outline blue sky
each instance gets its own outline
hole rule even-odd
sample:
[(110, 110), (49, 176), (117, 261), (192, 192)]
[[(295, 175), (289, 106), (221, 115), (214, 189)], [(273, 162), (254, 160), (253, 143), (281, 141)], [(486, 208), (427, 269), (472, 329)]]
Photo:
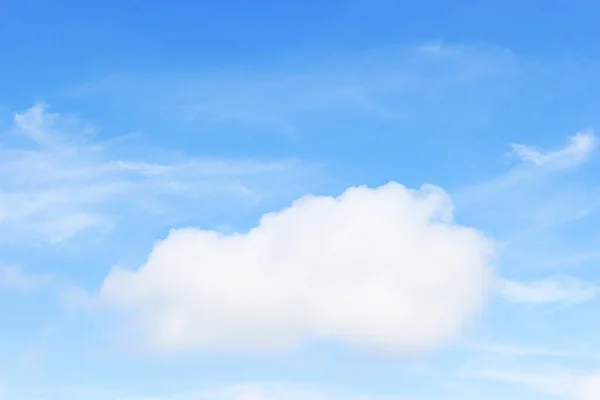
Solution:
[(181, 400), (394, 400), (481, 399), (592, 400), (600, 397), (599, 313), (600, 214), (599, 159), (595, 129), (600, 125), (599, 3), (592, 1), (419, 1), (189, 2), (3, 0), (0, 4), (0, 248), (0, 399)]

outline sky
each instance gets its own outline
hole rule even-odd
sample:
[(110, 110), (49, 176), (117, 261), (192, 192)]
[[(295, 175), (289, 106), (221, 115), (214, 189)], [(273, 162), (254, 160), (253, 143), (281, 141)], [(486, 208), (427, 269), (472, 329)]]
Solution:
[(592, 0), (423, 1), (343, 0), (288, 2), (253, 0), (143, 2), (137, 0), (0, 0), (0, 400), (435, 400), (451, 398), (467, 400), (596, 400), (600, 398), (600, 200), (598, 133), (600, 122), (600, 2)]

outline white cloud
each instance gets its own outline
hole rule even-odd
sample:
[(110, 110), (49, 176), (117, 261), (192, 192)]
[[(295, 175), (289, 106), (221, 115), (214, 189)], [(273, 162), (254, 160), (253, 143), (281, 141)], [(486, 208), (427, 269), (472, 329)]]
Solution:
[(572, 400), (596, 400), (600, 398), (600, 371), (584, 377), (576, 385), (572, 395)]
[(520, 303), (579, 303), (591, 300), (597, 295), (598, 289), (596, 285), (572, 277), (562, 276), (556, 276), (547, 279), (525, 283), (521, 282), (502, 280), (499, 283), (499, 290), (501, 295), (509, 301)]
[[(122, 209), (128, 206), (137, 212), (165, 213), (165, 209), (177, 209), (177, 199), (196, 199), (203, 196), (215, 195), (254, 201), (261, 198), (265, 184), (260, 182), (281, 183), (291, 176), (297, 181), (308, 168), (295, 160), (271, 161), (212, 159), (175, 156), (135, 158), (123, 155), (125, 146), (118, 147), (119, 141), (101, 142), (93, 139), (96, 129), (73, 116), (48, 112), (46, 105), (39, 104), (22, 113), (15, 114), (11, 131), (0, 136), (0, 240), (31, 239), (59, 242), (90, 229), (109, 229), (119, 222), (119, 217), (128, 213)], [(127, 146), (129, 152), (135, 146)], [(153, 153), (146, 148), (145, 154)]]
[(596, 146), (596, 137), (592, 131), (581, 132), (569, 137), (569, 143), (564, 147), (560, 149), (552, 151), (547, 151), (533, 147), (521, 144), (512, 144), (512, 153), (525, 162), (533, 164), (540, 167), (557, 168), (565, 168), (579, 164), (587, 159)]
[(0, 290), (5, 289), (14, 290), (20, 292), (30, 292), (41, 288), (51, 282), (51, 277), (43, 274), (30, 274), (23, 272), (21, 268), (17, 266), (6, 266), (0, 265)]
[[(458, 195), (464, 204), (471, 204), (477, 202), (485, 203), (487, 207), (492, 203), (505, 202), (507, 198), (523, 200), (523, 194), (530, 186), (548, 173), (556, 172), (577, 166), (588, 160), (596, 146), (596, 135), (591, 131), (578, 133), (570, 137), (567, 144), (561, 148), (552, 150), (546, 150), (522, 144), (513, 144), (511, 154), (517, 157), (520, 162), (512, 167), (509, 171), (494, 179), (465, 188)], [(527, 192), (528, 196), (524, 199), (540, 200), (536, 196), (532, 196), (532, 193)], [(574, 211), (578, 214), (578, 210), (569, 210), (572, 215)], [(545, 201), (550, 200), (546, 196)], [(511, 208), (511, 212), (516, 211)]]
[(304, 340), (333, 339), (381, 350), (408, 352), (427, 350), (453, 337), (468, 319), (482, 307), (494, 247), (478, 231), (452, 223), (452, 202), (440, 188), (427, 185), (418, 190), (409, 190), (396, 182), (378, 188), (352, 187), (336, 198), (306, 196), (282, 211), (264, 215), (258, 226), (244, 234), (225, 235), (200, 229), (172, 230), (166, 239), (156, 244), (145, 265), (137, 270), (113, 269), (105, 280), (99, 298), (115, 307), (127, 310), (146, 332), (154, 349), (172, 351), (187, 348), (253, 349), (278, 348), (297, 345)]

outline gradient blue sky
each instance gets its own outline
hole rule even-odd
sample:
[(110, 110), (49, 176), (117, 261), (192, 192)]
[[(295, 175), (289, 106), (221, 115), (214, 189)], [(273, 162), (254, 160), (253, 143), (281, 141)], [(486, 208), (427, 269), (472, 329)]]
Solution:
[[(0, 400), (279, 400), (600, 399), (600, 303), (598, 297), (600, 250), (600, 165), (594, 130), (600, 123), (600, 2), (590, 0), (550, 1), (251, 1), (0, 0), (0, 378)], [(370, 310), (357, 282), (343, 278), (349, 270), (384, 281), (392, 273), (396, 290), (413, 319), (398, 320), (398, 336), (375, 327), (389, 323), (387, 310)], [(454, 218), (437, 243), (429, 224), (414, 226), (422, 191), (413, 202), (397, 193), (432, 183), (453, 200)], [(476, 229), (495, 247), (484, 299), (452, 301), (479, 285), (474, 255), (482, 248), (458, 237), (456, 224)], [(323, 296), (333, 290), (348, 291), (358, 306), (324, 336), (305, 304), (329, 305)], [(391, 181), (404, 186), (355, 190), (337, 212), (323, 199), (307, 199), (246, 235), (266, 213), (282, 210), (304, 195), (337, 196), (353, 186), (379, 187)], [(430, 329), (442, 304), (461, 324), (442, 326), (419, 347), (403, 336)], [(311, 277), (293, 299), (283, 296), (286, 268)], [(220, 231), (221, 239), (167, 235), (179, 227)], [(154, 342), (172, 315), (189, 328), (184, 335), (171, 330), (161, 347)], [(305, 312), (262, 304), (249, 288), (287, 301)], [(392, 222), (370, 227), (368, 239), (360, 234), (361, 215), (385, 218), (389, 210)], [(252, 265), (255, 238), (268, 242), (263, 258), (287, 261)], [(277, 350), (250, 338), (254, 328), (268, 342), (283, 335), (293, 344)], [(364, 327), (373, 340), (367, 344), (353, 336)], [(389, 259), (371, 249), (390, 242)], [(323, 276), (309, 263), (323, 260)], [(464, 260), (450, 250), (465, 245)], [(415, 282), (436, 289), (420, 293)], [(431, 280), (418, 274), (430, 270)]]

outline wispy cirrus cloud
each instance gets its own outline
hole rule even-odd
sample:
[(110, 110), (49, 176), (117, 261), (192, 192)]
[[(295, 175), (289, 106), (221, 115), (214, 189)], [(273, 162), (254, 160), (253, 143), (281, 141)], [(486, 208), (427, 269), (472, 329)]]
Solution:
[(0, 290), (11, 290), (19, 292), (31, 292), (42, 288), (51, 283), (53, 279), (50, 275), (27, 273), (18, 266), (6, 266), (0, 264)]
[(589, 160), (595, 150), (597, 139), (595, 134), (591, 129), (569, 136), (567, 143), (560, 147), (550, 150), (524, 144), (511, 144), (511, 150), (507, 155), (516, 158), (519, 162), (514, 165), (505, 173), (493, 179), (467, 187), (457, 194), (463, 201), (472, 203), (479, 202), (489, 202), (499, 198), (503, 199), (508, 196), (517, 194), (517, 190), (526, 190), (534, 186), (538, 186), (540, 180), (548, 179), (554, 173), (570, 169), (578, 166)]
[[(546, 257), (540, 261), (540, 256), (529, 257), (531, 243), (542, 237), (551, 237), (563, 227), (577, 220), (584, 219), (600, 205), (596, 197), (592, 195), (597, 188), (572, 186), (563, 178), (562, 173), (573, 173), (576, 168), (591, 160), (596, 146), (597, 138), (593, 131), (589, 130), (569, 136), (565, 144), (549, 149), (544, 149), (537, 146), (521, 144), (512, 144), (508, 155), (518, 160), (505, 173), (487, 181), (470, 186), (455, 194), (459, 208), (465, 215), (487, 225), (503, 244), (499, 259), (504, 264), (500, 269), (500, 275), (507, 275), (496, 281), (495, 289), (500, 296), (511, 302), (519, 304), (574, 304), (589, 301), (595, 298), (598, 292), (597, 284), (566, 275), (556, 275), (530, 280), (520, 280), (521, 271), (517, 271), (508, 262), (514, 263), (518, 266), (525, 261), (533, 266), (570, 263), (575, 264), (594, 259), (596, 251), (577, 251), (575, 255), (564, 257)], [(561, 247), (556, 246), (551, 250), (569, 253), (570, 242), (564, 240)], [(506, 279), (510, 275), (515, 279)]]
[[(586, 180), (585, 175), (577, 174), (579, 169), (587, 168), (586, 163), (593, 161), (597, 138), (592, 130), (572, 134), (563, 145), (545, 149), (533, 145), (513, 144), (508, 155), (517, 160), (505, 173), (486, 181), (469, 186), (454, 193), (458, 209), (462, 216), (476, 224), (484, 224), (503, 245), (501, 260), (514, 277), (520, 274), (514, 269), (526, 266), (535, 267), (550, 267), (573, 266), (592, 261), (597, 256), (595, 248), (589, 248), (585, 240), (573, 240), (569, 236), (561, 237), (563, 230), (596, 215), (600, 204), (599, 198), (600, 188), (592, 181)], [(507, 280), (499, 287), (504, 294), (514, 300), (533, 302), (558, 302), (589, 299), (593, 296), (592, 285), (565, 277), (550, 277), (536, 282), (518, 283)], [(582, 237), (592, 238), (596, 233), (588, 228), (588, 233)]]
[[(562, 146), (543, 148), (528, 144), (512, 144), (508, 156), (517, 160), (506, 172), (493, 179), (468, 187), (456, 195), (459, 207), (467, 208), (470, 216), (487, 223), (492, 230), (498, 231), (503, 243), (500, 259), (499, 276), (511, 275), (511, 279), (498, 278), (495, 287), (496, 293), (507, 301), (519, 305), (560, 305), (573, 306), (596, 299), (599, 288), (596, 282), (577, 277), (577, 272), (573, 271), (573, 275), (557, 274), (543, 276), (543, 270), (536, 271), (537, 279), (522, 278), (532, 272), (531, 267), (574, 267), (597, 258), (597, 250), (583, 250), (570, 240), (557, 241), (554, 247), (543, 246), (541, 254), (530, 253), (541, 237), (551, 241), (561, 230), (573, 223), (592, 216), (600, 204), (597, 200), (598, 189), (593, 181), (587, 181), (585, 185), (573, 185), (570, 179), (593, 158), (597, 145), (597, 137), (591, 129), (570, 136)], [(499, 343), (476, 343), (473, 348), (497, 357), (502, 365), (493, 367), (486, 358), (487, 365), (463, 370), (458, 374), (474, 380), (520, 388), (529, 392), (532, 397), (572, 400), (595, 399), (598, 395), (594, 375), (582, 381), (585, 372), (572, 366), (596, 360), (593, 352), (579, 348), (575, 351), (565, 350), (565, 341), (544, 338), (541, 346), (518, 346)], [(586, 236), (593, 236), (596, 231), (588, 226), (582, 233)], [(564, 323), (573, 323), (574, 317), (567, 317)], [(535, 315), (536, 322), (544, 320)], [(557, 338), (552, 331), (548, 336)], [(561, 257), (554, 256), (556, 250)], [(509, 365), (504, 364), (509, 359)]]
[(566, 168), (577, 165), (587, 160), (590, 155), (596, 146), (597, 139), (592, 131), (584, 131), (569, 137), (569, 143), (562, 148), (554, 150), (545, 150), (522, 144), (512, 144), (512, 153), (520, 159), (528, 163), (534, 164), (539, 167), (554, 169)]
[(574, 304), (589, 301), (595, 298), (598, 293), (598, 288), (595, 284), (571, 277), (565, 276), (557, 276), (531, 282), (518, 282), (505, 280), (501, 280), (498, 285), (499, 293), (506, 299), (512, 302), (519, 303), (531, 303), (536, 304), (551, 303)]
[(211, 158), (178, 155), (154, 156), (151, 150), (142, 157), (126, 156), (126, 146), (97, 139), (94, 134), (98, 129), (73, 116), (50, 112), (45, 104), (38, 104), (23, 112), (15, 113), (11, 129), (0, 137), (0, 225), (3, 229), (0, 239), (29, 238), (37, 241), (60, 242), (82, 232), (96, 229), (109, 230), (126, 214), (125, 209), (163, 215), (177, 208), (177, 199), (197, 199), (207, 196), (227, 197), (250, 202), (260, 200), (263, 195), (300, 181), (311, 167), (295, 160), (266, 160)]
[[(245, 70), (228, 70), (226, 74), (191, 71), (180, 71), (168, 74), (144, 73), (115, 74), (71, 88), (67, 95), (77, 98), (110, 98), (114, 106), (126, 100), (127, 106), (148, 112), (159, 110), (173, 119), (238, 124), (265, 128), (278, 133), (300, 132), (310, 135), (315, 129), (306, 129), (318, 118), (325, 121), (338, 118), (364, 117), (387, 120), (399, 120), (423, 117), (425, 108), (429, 118), (437, 116), (454, 118), (457, 108), (468, 105), (471, 119), (480, 114), (484, 118), (491, 113), (490, 105), (505, 95), (500, 83), (514, 80), (514, 55), (503, 49), (490, 49), (435, 43), (427, 45), (403, 46), (378, 49), (355, 54), (337, 54), (320, 61), (315, 60), (295, 63), (293, 67), (285, 63), (274, 62), (275, 70), (256, 72)], [(465, 86), (469, 91), (465, 97)]]

